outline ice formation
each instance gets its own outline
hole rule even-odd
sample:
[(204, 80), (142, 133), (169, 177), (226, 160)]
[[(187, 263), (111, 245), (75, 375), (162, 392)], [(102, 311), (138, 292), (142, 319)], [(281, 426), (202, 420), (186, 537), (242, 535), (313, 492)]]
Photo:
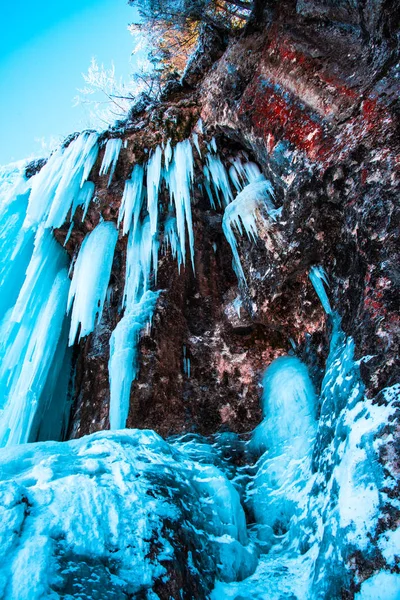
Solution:
[(116, 167), (122, 145), (122, 140), (117, 138), (113, 138), (108, 140), (106, 144), (105, 151), (99, 174), (100, 176), (108, 174), (110, 171), (108, 183), (108, 186), (110, 186)]
[(87, 180), (98, 155), (98, 134), (89, 132), (83, 132), (66, 147), (61, 147), (50, 157), (47, 163), (30, 181), (31, 192), (24, 227), (28, 228), (43, 223), (48, 227), (61, 227), (64, 223), (70, 210), (82, 201), (87, 201), (87, 196), (81, 192), (82, 188)]
[(236, 271), (241, 281), (245, 282), (245, 277), (239, 255), (237, 241), (235, 235), (236, 230), (241, 236), (245, 232), (248, 238), (254, 241), (258, 238), (257, 218), (260, 218), (263, 222), (268, 223), (264, 213), (266, 213), (273, 221), (280, 214), (273, 202), (274, 193), (271, 183), (262, 176), (260, 178), (244, 187), (242, 191), (238, 194), (234, 201), (227, 206), (225, 210), (222, 225), (225, 236), (231, 247)]
[(297, 508), (298, 491), (294, 494), (287, 493), (297, 480), (302, 480), (305, 472), (309, 471), (316, 431), (316, 410), (317, 398), (306, 366), (296, 357), (288, 356), (276, 359), (268, 368), (263, 379), (263, 422), (255, 429), (250, 445), (251, 451), (261, 457), (258, 462), (257, 469), (251, 489), (251, 505), (260, 527), (258, 535), (266, 543), (274, 530), (284, 532), (288, 530), (290, 521)]
[(208, 153), (206, 157), (206, 164), (203, 169), (204, 174), (207, 185), (206, 184), (206, 189), (209, 195), (210, 202), (212, 207), (215, 208), (215, 204), (211, 188), (211, 184), (212, 184), (217, 205), (221, 206), (226, 206), (233, 200), (233, 196), (227, 172), (219, 156), (213, 153)]
[[(98, 135), (86, 131), (53, 154), (39, 173), (27, 181), (18, 169), (0, 175), (0, 446), (22, 446), (0, 451), (0, 596), (6, 600), (33, 600), (45, 597), (103, 597), (117, 598), (139, 594), (155, 599), (154, 584), (171, 582), (178, 573), (193, 598), (199, 588), (214, 599), (256, 597), (260, 599), (340, 597), (336, 586), (356, 548), (366, 552), (375, 537), (387, 567), (362, 583), (356, 600), (379, 598), (383, 587), (388, 598), (396, 598), (399, 587), (398, 574), (389, 572), (398, 562), (399, 530), (380, 531), (378, 524), (384, 509), (395, 509), (391, 491), (395, 477), (379, 463), (380, 436), (394, 412), (399, 387), (383, 390), (380, 404), (366, 399), (352, 340), (342, 332), (339, 316), (332, 311), (326, 291), (327, 277), (322, 267), (313, 266), (308, 275), (326, 313), (330, 315), (331, 340), (322, 382), (295, 355), (278, 358), (267, 368), (263, 381), (263, 420), (247, 441), (226, 431), (208, 440), (192, 434), (164, 441), (151, 431), (114, 431), (125, 428), (131, 402), (131, 388), (139, 370), (139, 344), (141, 333), (151, 322), (160, 292), (157, 288), (158, 251), (169, 251), (180, 269), (189, 253), (194, 269), (194, 238), (191, 201), (193, 193), (194, 165), (191, 140), (157, 147), (145, 165), (134, 165), (125, 187), (117, 224), (102, 221), (83, 240), (69, 282), (68, 257), (51, 232), (70, 221), (70, 236), (76, 211), (81, 206), (84, 220), (95, 191), (89, 176), (98, 154)], [(106, 300), (119, 228), (127, 238), (125, 281), (118, 322), (109, 340), (110, 432), (101, 432), (73, 442), (26, 444), (37, 440), (64, 439), (70, 407), (68, 393), (73, 343), (97, 329)], [(223, 231), (231, 247), (239, 280), (245, 281), (236, 236), (246, 234), (251, 241), (258, 238), (258, 224), (277, 217), (272, 186), (254, 163), (233, 157), (228, 168), (218, 155), (215, 140), (210, 141), (205, 159), (203, 183), (211, 203), (224, 209)], [(100, 172), (112, 179), (123, 141), (108, 140)], [(185, 344), (182, 349), (182, 373), (187, 380), (192, 376), (190, 354)], [(231, 305), (240, 319), (242, 300), (238, 295)], [(192, 139), (200, 157), (200, 123)], [(169, 195), (169, 207), (159, 195), (165, 185)]]
[(160, 146), (157, 146), (147, 165), (147, 208), (150, 220), (150, 225), (151, 235), (156, 234), (158, 226), (158, 196), (161, 179), (161, 170), (162, 150)]
[(186, 250), (185, 236), (187, 231), (189, 242), (189, 247), (193, 271), (194, 269), (194, 237), (191, 206), (191, 192), (193, 180), (193, 157), (192, 148), (189, 140), (185, 140), (175, 146), (172, 160), (165, 175), (167, 185), (169, 189), (171, 203), (175, 208), (177, 233), (178, 233), (183, 264), (185, 264)]
[[(29, 441), (33, 434), (32, 428), (34, 420), (44, 412), (46, 401), (43, 394), (48, 378), (53, 376), (58, 352), (64, 354), (66, 347), (59, 347), (58, 343), (63, 330), (69, 284), (66, 255), (49, 231), (42, 227), (37, 231), (33, 251), (23, 279), (13, 281), (15, 302), (3, 316), (0, 326), (1, 333), (0, 350), (0, 446), (12, 445)], [(22, 251), (26, 260), (26, 247)]]
[(328, 287), (328, 281), (326, 273), (322, 266), (314, 266), (310, 269), (309, 276), (310, 280), (327, 315), (332, 312), (328, 297), (325, 290), (324, 284)]
[(80, 249), (75, 265), (68, 298), (68, 312), (72, 308), (69, 344), (72, 345), (75, 341), (80, 325), (79, 340), (93, 331), (96, 322), (100, 320), (107, 291), (118, 233), (114, 223), (110, 222), (102, 222), (85, 238)]
[(140, 333), (147, 323), (151, 321), (159, 293), (148, 290), (143, 295), (139, 301), (130, 305), (112, 333), (110, 340), (109, 376), (110, 382), (110, 429), (120, 429), (125, 427), (130, 405), (130, 393), (132, 381), (136, 378), (139, 369), (138, 356), (138, 346)]
[(123, 218), (123, 234), (126, 235), (129, 231), (132, 225), (137, 225), (139, 220), (140, 214), (142, 208), (144, 192), (143, 184), (144, 170), (142, 165), (135, 165), (132, 172), (131, 178), (126, 181), (120, 209), (119, 211), (118, 224), (119, 225)]
[(101, 598), (106, 591), (108, 598), (147, 593), (155, 597), (150, 588), (158, 581), (167, 581), (180, 571), (185, 573), (183, 580), (194, 589), (211, 590), (216, 572), (224, 582), (249, 576), (256, 566), (256, 555), (247, 535), (244, 514), (238, 494), (233, 485), (213, 462), (213, 455), (205, 462), (195, 461), (179, 441), (172, 446), (150, 431), (127, 430), (119, 432), (101, 432), (82, 439), (61, 444), (53, 443), (25, 446), (0, 453), (1, 480), (0, 595), (5, 600), (39, 600), (46, 596)]

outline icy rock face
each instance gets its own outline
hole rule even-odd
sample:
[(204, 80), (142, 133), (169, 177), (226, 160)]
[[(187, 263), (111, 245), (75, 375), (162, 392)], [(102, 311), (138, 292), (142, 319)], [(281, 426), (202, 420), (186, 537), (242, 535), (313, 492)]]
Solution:
[(155, 597), (160, 589), (169, 590), (170, 596), (178, 597), (182, 594), (198, 598), (207, 598), (216, 574), (227, 580), (246, 577), (254, 570), (256, 562), (254, 551), (247, 537), (244, 514), (236, 490), (226, 477), (215, 465), (212, 453), (203, 463), (191, 458), (184, 445), (176, 441), (173, 447), (151, 431), (126, 430), (118, 433), (99, 433), (80, 440), (62, 444), (52, 443), (23, 446), (11, 452), (3, 451), (0, 456), (1, 474), (0, 594), (3, 599), (36, 600), (47, 596), (62, 597), (119, 598), (140, 594)]

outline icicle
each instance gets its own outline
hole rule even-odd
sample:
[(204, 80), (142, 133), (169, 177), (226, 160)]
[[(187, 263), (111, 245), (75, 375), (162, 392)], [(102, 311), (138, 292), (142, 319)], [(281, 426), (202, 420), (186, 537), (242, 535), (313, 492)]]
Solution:
[(127, 416), (128, 418), (131, 385), (136, 378), (139, 370), (138, 357), (138, 344), (141, 330), (151, 321), (157, 300), (159, 292), (147, 291), (142, 297), (140, 301), (129, 308), (111, 335), (110, 344), (109, 374), (110, 380), (110, 411), (109, 416), (111, 429), (125, 428)]
[(26, 276), (15, 304), (5, 315), (0, 326), (0, 408), (3, 409), (0, 416), (0, 446), (28, 442), (33, 420), (37, 411), (43, 409), (41, 397), (57, 347), (65, 316), (69, 280), (66, 268), (67, 264), (67, 255), (49, 232), (41, 227), (36, 235), (34, 251), (26, 272)]
[(242, 163), (239, 157), (237, 157), (232, 161), (232, 165), (229, 170), (229, 174), (232, 181), (237, 191), (240, 192), (247, 184), (251, 183), (265, 179), (259, 168), (255, 163), (251, 162)]
[(65, 240), (64, 245), (65, 246), (70, 238), (71, 234), (73, 230), (74, 224), (73, 218), (78, 207), (81, 206), (83, 210), (82, 219), (82, 223), (86, 216), (89, 205), (94, 193), (95, 189), (94, 183), (90, 181), (86, 181), (83, 185), (73, 203), (71, 211), (71, 221), (69, 229)]
[(96, 321), (100, 320), (110, 277), (115, 247), (118, 235), (114, 222), (102, 222), (84, 239), (76, 261), (68, 299), (68, 312), (73, 304), (69, 341), (69, 345), (74, 344), (79, 325), (81, 325), (79, 340), (93, 331)]
[(190, 360), (187, 356), (187, 350), (185, 345), (183, 345), (183, 368), (184, 374), (188, 377), (186, 378), (190, 378), (190, 371), (191, 369)]
[(63, 246), (65, 247), (67, 244), (69, 240), (73, 230), (74, 224), (74, 223), (75, 222), (71, 221), (66, 237)]
[(123, 234), (126, 235), (130, 229), (133, 222), (135, 227), (139, 219), (143, 201), (143, 184), (144, 168), (140, 165), (135, 165), (130, 179), (125, 182), (125, 186), (118, 218), (118, 227), (123, 218)]
[(110, 171), (108, 186), (110, 186), (112, 178), (114, 174), (117, 163), (122, 145), (122, 140), (118, 138), (113, 138), (108, 140), (106, 146), (104, 155), (99, 174), (101, 176), (106, 175)]
[(179, 237), (183, 265), (185, 262), (185, 221), (188, 234), (191, 259), (193, 269), (194, 271), (194, 238), (190, 197), (191, 193), (193, 178), (193, 157), (192, 148), (189, 140), (186, 140), (176, 145), (172, 162), (167, 174), (166, 179), (169, 190), (171, 201), (175, 207), (178, 237)]
[(193, 132), (192, 136), (194, 144), (197, 150), (199, 157), (201, 158), (202, 156), (199, 144), (198, 134), (195, 132)]
[(207, 166), (205, 164), (203, 168), (204, 180), (204, 186), (205, 188), (212, 208), (215, 209), (216, 207), (212, 193), (210, 183), (211, 179), (211, 175), (209, 170)]
[(207, 164), (203, 171), (206, 179), (210, 185), (212, 182), (218, 205), (221, 205), (221, 195), (222, 197), (222, 203), (225, 207), (233, 200), (233, 196), (226, 170), (219, 156), (214, 154), (208, 153), (206, 159)]
[(129, 235), (127, 251), (126, 268), (125, 284), (123, 296), (123, 306), (128, 309), (138, 303), (141, 296), (149, 287), (149, 283), (152, 265), (154, 270), (156, 264), (154, 261), (155, 258), (157, 263), (158, 249), (158, 245), (156, 240), (151, 234), (149, 217), (146, 217), (142, 224), (139, 223)]
[(148, 163), (147, 168), (147, 206), (150, 219), (150, 223), (151, 235), (153, 235), (157, 232), (158, 224), (158, 197), (161, 175), (161, 165), (162, 151), (160, 146), (157, 146)]
[(172, 152), (171, 141), (172, 140), (168, 139), (164, 153), (165, 169), (168, 171), (172, 158)]
[(85, 132), (70, 143), (67, 148), (60, 148), (51, 156), (46, 164), (31, 180), (32, 191), (30, 196), (26, 219), (23, 227), (37, 226), (40, 222), (45, 222), (46, 227), (61, 227), (65, 221), (69, 211), (78, 200), (82, 188), (96, 160), (98, 152), (98, 134)]
[(314, 266), (310, 269), (309, 276), (310, 280), (314, 288), (323, 307), (326, 314), (330, 315), (332, 312), (328, 297), (325, 290), (324, 284), (329, 287), (326, 273), (322, 266)]
[(197, 121), (196, 127), (198, 131), (201, 135), (205, 135), (204, 134), (203, 122), (201, 118)]
[(179, 238), (177, 233), (176, 220), (175, 216), (169, 215), (166, 219), (164, 225), (164, 238), (163, 242), (165, 247), (170, 248), (173, 258), (177, 260), (179, 270), (182, 263), (182, 255)]
[(222, 225), (225, 236), (231, 247), (234, 259), (236, 270), (240, 279), (245, 283), (245, 276), (240, 261), (234, 229), (241, 235), (245, 232), (248, 238), (254, 241), (258, 238), (257, 225), (257, 214), (265, 220), (260, 209), (264, 208), (273, 220), (280, 214), (280, 209), (276, 210), (272, 200), (273, 196), (273, 189), (271, 184), (267, 179), (248, 184), (232, 203), (228, 205), (225, 211)]

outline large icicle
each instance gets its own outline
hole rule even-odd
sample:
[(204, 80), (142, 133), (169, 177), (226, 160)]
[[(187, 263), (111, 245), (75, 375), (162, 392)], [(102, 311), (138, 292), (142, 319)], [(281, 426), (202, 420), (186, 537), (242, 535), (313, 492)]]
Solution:
[(193, 180), (193, 157), (192, 148), (189, 140), (185, 140), (176, 145), (171, 165), (166, 173), (166, 179), (169, 190), (171, 201), (175, 206), (177, 230), (179, 239), (182, 256), (182, 261), (185, 265), (186, 249), (186, 228), (187, 228), (192, 266), (194, 271), (194, 237), (191, 207), (191, 192)]
[(96, 322), (100, 320), (102, 313), (111, 271), (115, 247), (118, 235), (114, 222), (102, 222), (86, 237), (81, 246), (75, 266), (68, 299), (68, 312), (73, 304), (69, 342), (71, 346), (74, 342), (80, 325), (79, 339), (87, 335), (93, 331)]
[(64, 223), (69, 211), (80, 195), (82, 187), (87, 179), (98, 155), (98, 133), (83, 132), (65, 148), (60, 148), (50, 157), (47, 163), (31, 180), (32, 188), (24, 227), (36, 226), (43, 221), (47, 227), (61, 227)]
[(137, 222), (134, 229), (130, 231), (128, 242), (126, 268), (125, 286), (123, 297), (124, 315), (111, 335), (110, 344), (109, 374), (110, 380), (110, 425), (112, 429), (125, 427), (129, 409), (130, 390), (132, 382), (136, 377), (138, 372), (138, 345), (140, 332), (151, 319), (159, 292), (149, 291), (151, 268), (156, 269), (158, 257), (158, 241), (151, 233), (150, 217), (146, 217), (143, 223)]
[(120, 152), (122, 145), (122, 139), (116, 138), (112, 138), (107, 141), (104, 155), (99, 174), (101, 176), (106, 175), (110, 171), (108, 186), (111, 184), (112, 177), (113, 177), (118, 160)]
[(120, 429), (126, 427), (126, 420), (128, 416), (131, 384), (137, 376), (139, 368), (138, 361), (138, 345), (141, 331), (151, 320), (159, 293), (148, 290), (142, 297), (140, 301), (127, 311), (111, 335), (110, 344), (109, 374), (110, 382), (110, 411), (109, 416), (111, 429)]
[(125, 284), (123, 298), (123, 306), (128, 309), (137, 303), (142, 295), (149, 287), (149, 283), (152, 266), (154, 270), (157, 266), (158, 246), (158, 242), (151, 234), (149, 217), (146, 217), (143, 223), (139, 223), (129, 235), (127, 251), (126, 267)]
[(33, 421), (35, 417), (40, 419), (40, 413), (44, 410), (42, 393), (50, 373), (64, 322), (69, 284), (66, 254), (48, 231), (40, 228), (36, 236), (34, 252), (26, 273), (26, 277), (14, 306), (5, 314), (0, 326), (0, 446), (22, 443), (29, 441)]
[(245, 232), (248, 238), (254, 241), (258, 238), (257, 223), (257, 216), (264, 220), (263, 210), (267, 211), (269, 216), (274, 220), (279, 213), (273, 202), (273, 189), (271, 183), (263, 178), (248, 185), (240, 192), (234, 201), (228, 205), (225, 211), (222, 225), (225, 236), (231, 247), (234, 259), (234, 264), (240, 279), (245, 283), (245, 276), (241, 264), (234, 229), (241, 235)]
[(161, 177), (161, 165), (162, 151), (160, 146), (157, 146), (148, 163), (147, 168), (147, 206), (150, 219), (150, 225), (151, 235), (153, 235), (157, 232), (158, 226), (158, 195)]
[(118, 219), (118, 227), (123, 218), (123, 234), (126, 235), (129, 231), (133, 223), (135, 227), (139, 220), (141, 210), (143, 202), (143, 182), (144, 170), (142, 165), (135, 165), (132, 172), (131, 178), (126, 181)]

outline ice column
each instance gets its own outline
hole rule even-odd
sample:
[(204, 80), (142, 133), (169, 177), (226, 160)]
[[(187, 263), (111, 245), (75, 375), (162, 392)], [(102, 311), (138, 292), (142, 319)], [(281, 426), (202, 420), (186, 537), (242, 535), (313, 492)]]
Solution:
[(118, 234), (114, 222), (102, 222), (84, 239), (76, 261), (68, 299), (68, 312), (73, 304), (71, 320), (71, 326), (69, 340), (71, 346), (74, 342), (80, 325), (79, 339), (87, 335), (93, 331), (96, 321), (100, 321), (107, 291)]
[(137, 376), (139, 368), (138, 359), (138, 345), (141, 331), (151, 319), (159, 293), (148, 290), (137, 303), (132, 305), (117, 325), (111, 336), (110, 345), (109, 375), (110, 379), (110, 410), (109, 417), (111, 430), (125, 428), (129, 410), (130, 392), (132, 382)]
[(264, 391), (262, 400), (263, 422), (254, 430), (250, 446), (252, 451), (261, 456), (257, 464), (257, 469), (250, 496), (253, 509), (258, 523), (263, 526), (259, 530), (259, 536), (263, 542), (267, 542), (272, 535), (272, 528), (283, 533), (288, 529), (290, 521), (302, 500), (301, 491), (304, 487), (304, 482), (310, 474), (310, 463), (316, 432), (316, 394), (306, 366), (296, 357), (287, 356), (276, 359), (266, 370), (263, 380)]

